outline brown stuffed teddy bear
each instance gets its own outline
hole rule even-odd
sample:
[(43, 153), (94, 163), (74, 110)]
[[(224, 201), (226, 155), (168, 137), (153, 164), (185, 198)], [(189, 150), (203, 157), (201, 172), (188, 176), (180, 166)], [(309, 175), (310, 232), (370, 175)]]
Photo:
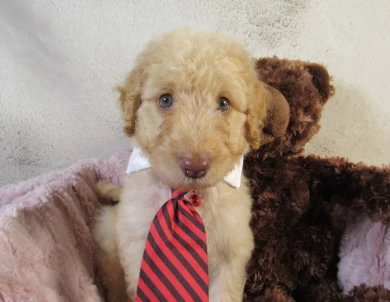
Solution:
[(347, 296), (343, 296), (337, 281), (338, 254), (341, 237), (345, 229), (348, 211), (355, 210), (375, 219), (390, 223), (390, 169), (371, 167), (360, 164), (353, 164), (342, 158), (322, 158), (302, 155), (303, 147), (319, 129), (318, 122), (324, 105), (334, 92), (328, 73), (322, 65), (273, 58), (257, 60), (257, 67), (261, 80), (283, 93), (269, 110), (269, 118), (264, 133), (265, 144), (245, 158), (245, 171), (249, 181), (254, 202), (252, 224), (256, 246), (248, 270), (248, 278), (245, 291), (245, 301), (390, 301), (390, 292), (381, 286), (369, 287), (362, 285), (354, 288)]

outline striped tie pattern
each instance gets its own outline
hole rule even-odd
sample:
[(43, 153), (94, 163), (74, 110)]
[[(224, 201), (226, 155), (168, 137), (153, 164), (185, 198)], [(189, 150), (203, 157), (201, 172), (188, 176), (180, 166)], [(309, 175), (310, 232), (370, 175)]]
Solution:
[(172, 198), (162, 206), (156, 215), (151, 225), (144, 252), (137, 289), (136, 302), (157, 301), (173, 302), (178, 301), (188, 302), (192, 301), (197, 302), (208, 301), (208, 261), (205, 228), (202, 219), (194, 208), (199, 205), (199, 198), (194, 194), (191, 202), (185, 199), (186, 192), (182, 192), (178, 190), (172, 190)]

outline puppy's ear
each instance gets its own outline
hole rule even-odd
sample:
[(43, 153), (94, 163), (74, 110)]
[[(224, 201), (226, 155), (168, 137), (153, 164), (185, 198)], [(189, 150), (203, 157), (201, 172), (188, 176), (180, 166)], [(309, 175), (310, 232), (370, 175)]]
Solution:
[(137, 112), (141, 104), (142, 73), (141, 68), (136, 68), (127, 76), (124, 86), (118, 86), (117, 89), (120, 93), (119, 104), (122, 111), (122, 116), (124, 120), (125, 124), (123, 130), (126, 135), (130, 137), (134, 135), (136, 123), (137, 116)]
[(260, 82), (256, 83), (254, 96), (248, 105), (246, 128), (246, 137), (249, 144), (253, 149), (257, 149), (262, 145), (270, 142), (284, 134), (288, 126), (290, 109), (288, 104), (285, 98), (279, 91), (272, 87)]

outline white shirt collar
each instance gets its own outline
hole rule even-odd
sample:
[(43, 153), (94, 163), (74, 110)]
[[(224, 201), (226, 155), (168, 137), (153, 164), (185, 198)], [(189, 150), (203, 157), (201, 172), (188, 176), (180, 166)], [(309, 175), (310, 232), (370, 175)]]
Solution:
[[(139, 147), (134, 147), (129, 160), (126, 172), (128, 175), (148, 169), (152, 166), (151, 165), (147, 157), (143, 153)], [(226, 183), (234, 188), (239, 188), (241, 184), (241, 178), (243, 167), (243, 155), (235, 165), (234, 169), (225, 176), (224, 180)]]

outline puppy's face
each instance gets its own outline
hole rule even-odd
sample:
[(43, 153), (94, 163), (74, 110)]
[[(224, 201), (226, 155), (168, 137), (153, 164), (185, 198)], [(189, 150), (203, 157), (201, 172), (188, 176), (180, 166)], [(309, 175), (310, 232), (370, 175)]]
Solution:
[(128, 77), (124, 86), (119, 88), (121, 92), (120, 101), (126, 125), (124, 131), (129, 136), (134, 136), (137, 143), (150, 160), (153, 172), (165, 183), (172, 187), (183, 189), (199, 189), (212, 186), (223, 179), (240, 159), (250, 148), (259, 146), (266, 110), (268, 92), (257, 78), (251, 56), (236, 42), (218, 34), (200, 33), (187, 30), (181, 30), (164, 35), (161, 39), (151, 42), (139, 57), (135, 67)]

